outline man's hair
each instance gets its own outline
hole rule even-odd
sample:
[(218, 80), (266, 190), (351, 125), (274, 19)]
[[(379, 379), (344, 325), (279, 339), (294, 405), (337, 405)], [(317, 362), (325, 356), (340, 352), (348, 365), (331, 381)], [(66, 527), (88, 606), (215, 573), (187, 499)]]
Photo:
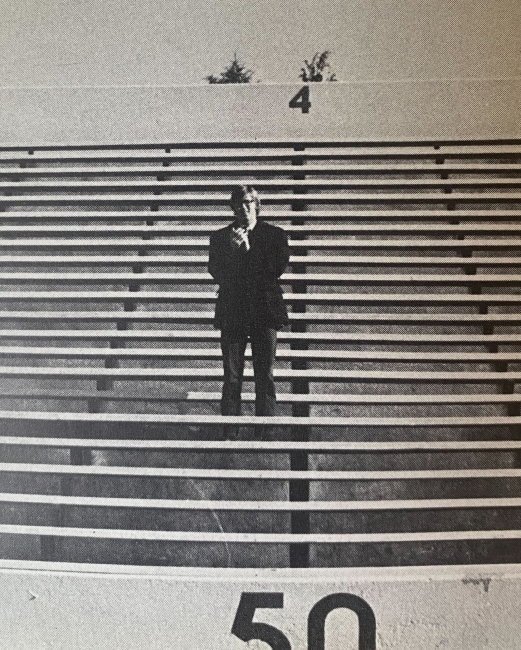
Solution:
[(240, 185), (233, 188), (230, 199), (230, 206), (233, 210), (235, 206), (241, 204), (246, 196), (252, 196), (255, 202), (257, 215), (259, 215), (260, 211), (260, 205), (261, 205), (259, 196), (256, 190), (250, 185)]

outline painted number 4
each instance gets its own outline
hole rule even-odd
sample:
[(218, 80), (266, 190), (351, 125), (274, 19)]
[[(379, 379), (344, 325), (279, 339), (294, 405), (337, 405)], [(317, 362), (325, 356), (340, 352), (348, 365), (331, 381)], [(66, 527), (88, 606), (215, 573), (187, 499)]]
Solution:
[[(326, 618), (331, 611), (338, 608), (346, 608), (356, 613), (359, 625), (358, 642), (358, 650), (376, 650), (376, 620), (372, 609), (365, 600), (353, 594), (337, 593), (325, 597), (315, 604), (308, 615), (308, 650), (325, 650), (325, 626)], [(240, 639), (246, 642), (256, 639), (265, 642), (274, 650), (291, 650), (291, 646), (287, 637), (277, 628), (269, 624), (253, 621), (256, 608), (283, 609), (283, 593), (263, 592), (243, 592), (239, 604), (231, 632)]]
[(303, 86), (295, 96), (290, 100), (289, 105), (290, 108), (300, 108), (302, 111), (302, 113), (308, 113), (311, 106), (309, 98), (309, 86)]

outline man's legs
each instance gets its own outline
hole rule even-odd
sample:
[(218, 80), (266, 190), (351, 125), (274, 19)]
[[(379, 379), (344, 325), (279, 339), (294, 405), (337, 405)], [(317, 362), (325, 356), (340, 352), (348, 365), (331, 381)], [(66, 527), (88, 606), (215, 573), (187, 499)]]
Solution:
[(256, 395), (255, 408), (256, 415), (261, 415), (274, 416), (276, 408), (276, 395), (273, 368), (275, 359), (277, 339), (277, 330), (270, 328), (263, 328), (251, 333), (251, 342)]
[[(244, 360), (247, 337), (244, 333), (234, 333), (222, 331), (221, 336), (221, 347), (223, 359), (223, 365), (224, 375), (221, 405), (221, 415), (241, 415), (241, 396), (244, 366)], [(223, 432), (225, 436), (236, 436), (238, 427), (225, 427)]]

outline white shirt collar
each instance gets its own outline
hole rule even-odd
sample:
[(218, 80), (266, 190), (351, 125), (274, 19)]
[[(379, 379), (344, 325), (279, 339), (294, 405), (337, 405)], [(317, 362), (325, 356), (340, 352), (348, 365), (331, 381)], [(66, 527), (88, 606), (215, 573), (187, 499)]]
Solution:
[(238, 222), (234, 222), (232, 225), (233, 228), (238, 229), (242, 229), (246, 232), (249, 233), (253, 231), (256, 227), (258, 223), (258, 221), (256, 221), (254, 225), (250, 227), (250, 226), (245, 227), (241, 226)]

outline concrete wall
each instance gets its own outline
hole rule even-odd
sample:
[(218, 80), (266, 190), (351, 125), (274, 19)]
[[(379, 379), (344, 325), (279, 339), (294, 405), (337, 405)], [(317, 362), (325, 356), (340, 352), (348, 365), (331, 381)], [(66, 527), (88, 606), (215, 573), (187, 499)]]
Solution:
[(287, 105), (302, 86), (298, 84), (270, 85), (266, 84), (169, 87), (164, 86), (39, 88), (0, 88), (0, 145), (18, 145), (101, 143), (130, 143), (274, 139), (323, 139), (359, 141), (368, 140), (423, 139), (521, 138), (521, 79), (477, 80), (310, 84), (311, 107), (307, 115)]
[[(272, 592), (283, 594), (283, 609), (257, 608), (253, 620), (270, 624), (280, 629), (289, 638), (291, 650), (307, 650), (307, 617), (313, 605), (330, 594), (348, 593), (362, 598), (373, 611), (376, 621), (376, 649), (381, 650), (515, 650), (521, 637), (521, 618), (518, 611), (521, 594), (521, 569), (517, 566), (504, 566), (373, 569), (278, 571), (150, 569), (134, 567), (127, 573), (95, 566), (86, 572), (62, 565), (47, 566), (45, 570), (16, 568), (16, 563), (3, 561), (1, 573), (2, 597), (0, 601), (0, 646), (12, 650), (81, 650), (85, 649), (166, 650), (239, 650), (247, 647), (257, 649), (270, 647), (255, 640), (247, 644), (230, 633), (242, 592)], [(325, 650), (356, 650), (358, 630), (356, 615), (347, 609), (337, 609), (327, 617)]]

